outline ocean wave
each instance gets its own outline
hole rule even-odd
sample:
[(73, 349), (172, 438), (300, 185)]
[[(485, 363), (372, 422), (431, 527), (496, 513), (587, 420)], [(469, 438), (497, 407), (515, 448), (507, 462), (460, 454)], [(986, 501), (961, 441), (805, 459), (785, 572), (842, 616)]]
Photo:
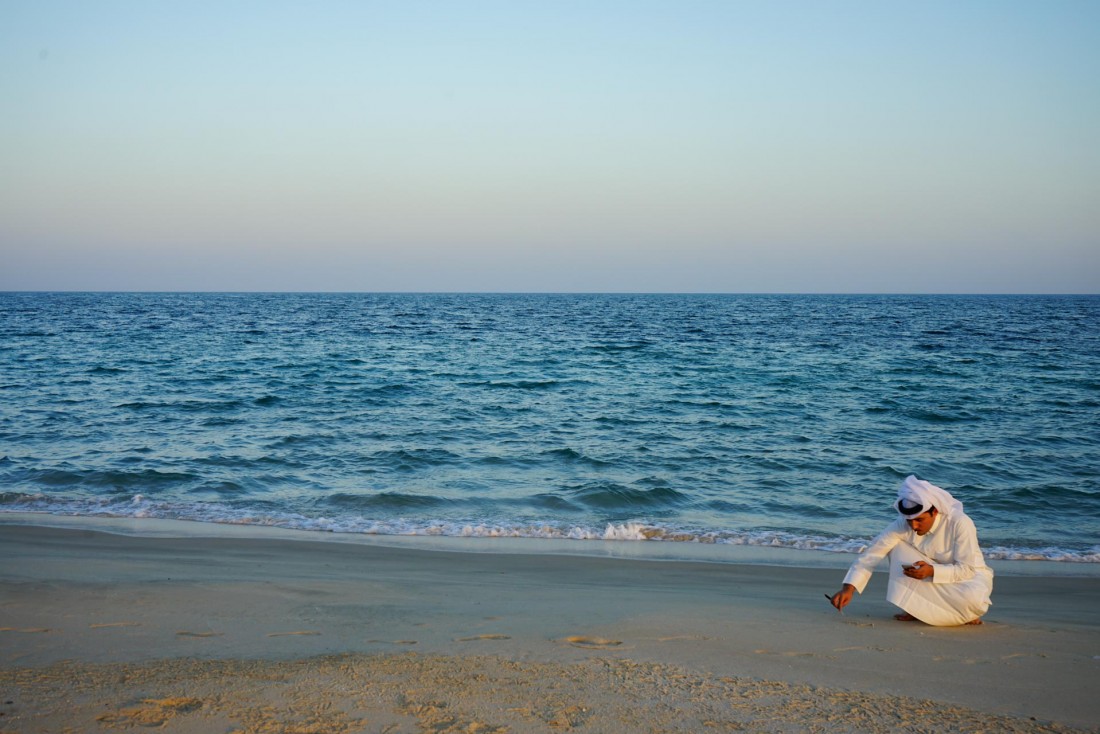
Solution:
[(387, 510), (420, 510), (426, 508), (444, 506), (451, 502), (445, 498), (429, 495), (419, 495), (397, 492), (382, 492), (369, 494), (335, 493), (324, 498), (319, 504), (339, 508)]
[(611, 352), (609, 353), (635, 351), (645, 349), (651, 345), (647, 340), (640, 342), (611, 343), (601, 344), (594, 344), (587, 347), (588, 350), (596, 352)]
[(904, 415), (914, 420), (927, 423), (948, 423), (971, 422), (978, 421), (980, 417), (969, 411), (961, 409), (939, 408), (918, 408), (903, 411)]
[(621, 510), (625, 508), (638, 507), (656, 507), (682, 504), (691, 501), (688, 496), (670, 487), (660, 486), (649, 489), (631, 487), (609, 482), (602, 481), (589, 483), (569, 489), (569, 497), (583, 505), (594, 508)]
[(15, 480), (47, 486), (58, 487), (78, 486), (92, 489), (119, 490), (133, 490), (144, 487), (173, 487), (185, 485), (195, 481), (199, 478), (193, 474), (181, 472), (162, 471), (153, 469), (131, 472), (108, 470), (73, 471), (62, 469), (34, 469), (15, 473)]
[(1093, 546), (1090, 550), (1080, 551), (1073, 551), (1052, 547), (1047, 547), (1035, 549), (1021, 549), (995, 546), (983, 550), (983, 554), (987, 559), (996, 560), (1033, 561), (1077, 562), (1086, 563), (1100, 563), (1100, 546)]
[(232, 496), (245, 494), (248, 490), (239, 483), (231, 481), (210, 481), (187, 491), (191, 494), (213, 493), (225, 496)]
[(124, 368), (99, 365), (86, 370), (87, 374), (106, 375), (123, 374), (129, 372), (129, 370)]
[(613, 461), (596, 458), (588, 455), (580, 451), (567, 447), (547, 450), (541, 452), (541, 456), (562, 460), (563, 462), (586, 464), (594, 466), (609, 466), (613, 464)]
[(551, 379), (530, 379), (524, 380), (521, 379), (517, 380), (505, 380), (488, 382), (484, 384), (492, 388), (516, 389), (521, 390), (539, 390), (555, 388), (562, 384), (562, 381)]
[(461, 456), (445, 449), (431, 448), (421, 449), (389, 449), (375, 452), (362, 457), (362, 461), (371, 465), (404, 470), (409, 470), (421, 467), (433, 467), (452, 463), (461, 460)]
[(178, 412), (203, 414), (229, 412), (238, 410), (249, 405), (245, 400), (235, 399), (217, 400), (188, 399), (177, 401), (133, 401), (119, 404), (114, 407), (118, 409), (124, 409), (136, 412), (155, 412), (162, 411), (166, 413)]
[[(590, 525), (559, 522), (372, 518), (354, 514), (310, 516), (281, 509), (272, 503), (250, 503), (244, 507), (218, 502), (177, 502), (153, 500), (139, 494), (125, 499), (61, 499), (39, 494), (0, 492), (0, 514), (35, 513), (68, 516), (165, 519), (221, 524), (262, 526), (306, 531), (374, 535), (437, 536), (463, 538), (522, 538), (591, 541), (688, 543), (779, 548), (851, 554), (862, 552), (870, 538), (820, 536), (773, 530), (718, 531), (666, 526), (640, 521), (613, 522)], [(984, 549), (986, 559), (1041, 561), (1071, 563), (1100, 563), (1100, 545), (1082, 549), (1069, 549), (1056, 547), (1028, 548), (993, 546)]]
[(380, 396), (406, 393), (413, 390), (412, 386), (402, 383), (388, 383), (388, 384), (357, 387), (355, 391), (357, 395), (366, 396)]

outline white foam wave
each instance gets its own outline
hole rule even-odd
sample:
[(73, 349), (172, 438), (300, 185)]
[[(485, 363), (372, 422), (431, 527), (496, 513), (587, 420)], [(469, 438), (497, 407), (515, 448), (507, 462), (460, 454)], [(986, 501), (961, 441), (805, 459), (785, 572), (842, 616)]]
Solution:
[[(603, 527), (556, 523), (430, 521), (405, 519), (372, 519), (359, 516), (313, 517), (294, 512), (234, 507), (216, 503), (182, 503), (152, 500), (139, 493), (127, 500), (95, 499), (61, 499), (39, 494), (9, 498), (0, 508), (0, 513), (38, 513), (73, 516), (168, 519), (221, 524), (265, 526), (307, 531), (379, 535), (435, 536), (477, 538), (531, 538), (584, 541), (624, 541), (680, 542), (786, 548), (841, 553), (859, 553), (870, 539), (804, 535), (779, 531), (714, 531), (663, 527), (638, 521), (607, 524)], [(1071, 550), (1053, 547), (1035, 548), (995, 547), (984, 548), (986, 558), (994, 560), (1029, 560), (1100, 564), (1100, 545), (1085, 550)]]

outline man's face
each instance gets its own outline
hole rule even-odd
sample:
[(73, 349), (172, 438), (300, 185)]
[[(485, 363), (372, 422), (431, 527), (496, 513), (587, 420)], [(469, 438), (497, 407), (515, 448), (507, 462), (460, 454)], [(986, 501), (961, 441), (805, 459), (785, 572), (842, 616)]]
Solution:
[(922, 536), (931, 530), (937, 514), (937, 510), (933, 508), (928, 511), (915, 517), (905, 520), (909, 526), (917, 535)]

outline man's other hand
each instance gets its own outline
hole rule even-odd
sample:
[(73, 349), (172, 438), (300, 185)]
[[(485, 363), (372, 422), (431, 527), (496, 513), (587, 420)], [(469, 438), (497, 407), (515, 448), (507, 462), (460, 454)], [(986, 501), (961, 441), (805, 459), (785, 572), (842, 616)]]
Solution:
[(903, 573), (908, 577), (920, 580), (934, 577), (934, 567), (924, 561), (917, 561), (914, 565), (903, 567)]

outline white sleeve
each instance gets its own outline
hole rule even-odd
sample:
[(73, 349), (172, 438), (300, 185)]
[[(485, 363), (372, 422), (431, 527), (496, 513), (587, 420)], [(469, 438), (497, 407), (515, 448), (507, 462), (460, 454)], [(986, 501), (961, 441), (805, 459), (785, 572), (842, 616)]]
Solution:
[(932, 579), (933, 583), (956, 583), (966, 581), (974, 577), (977, 568), (985, 566), (978, 544), (976, 528), (968, 516), (962, 515), (953, 521), (950, 529), (952, 533), (951, 546), (953, 563), (933, 563), (934, 571)]
[(896, 545), (903, 538), (896, 522), (886, 528), (860, 555), (850, 568), (843, 583), (853, 585), (859, 593), (862, 593), (870, 578), (873, 570), (878, 564)]

